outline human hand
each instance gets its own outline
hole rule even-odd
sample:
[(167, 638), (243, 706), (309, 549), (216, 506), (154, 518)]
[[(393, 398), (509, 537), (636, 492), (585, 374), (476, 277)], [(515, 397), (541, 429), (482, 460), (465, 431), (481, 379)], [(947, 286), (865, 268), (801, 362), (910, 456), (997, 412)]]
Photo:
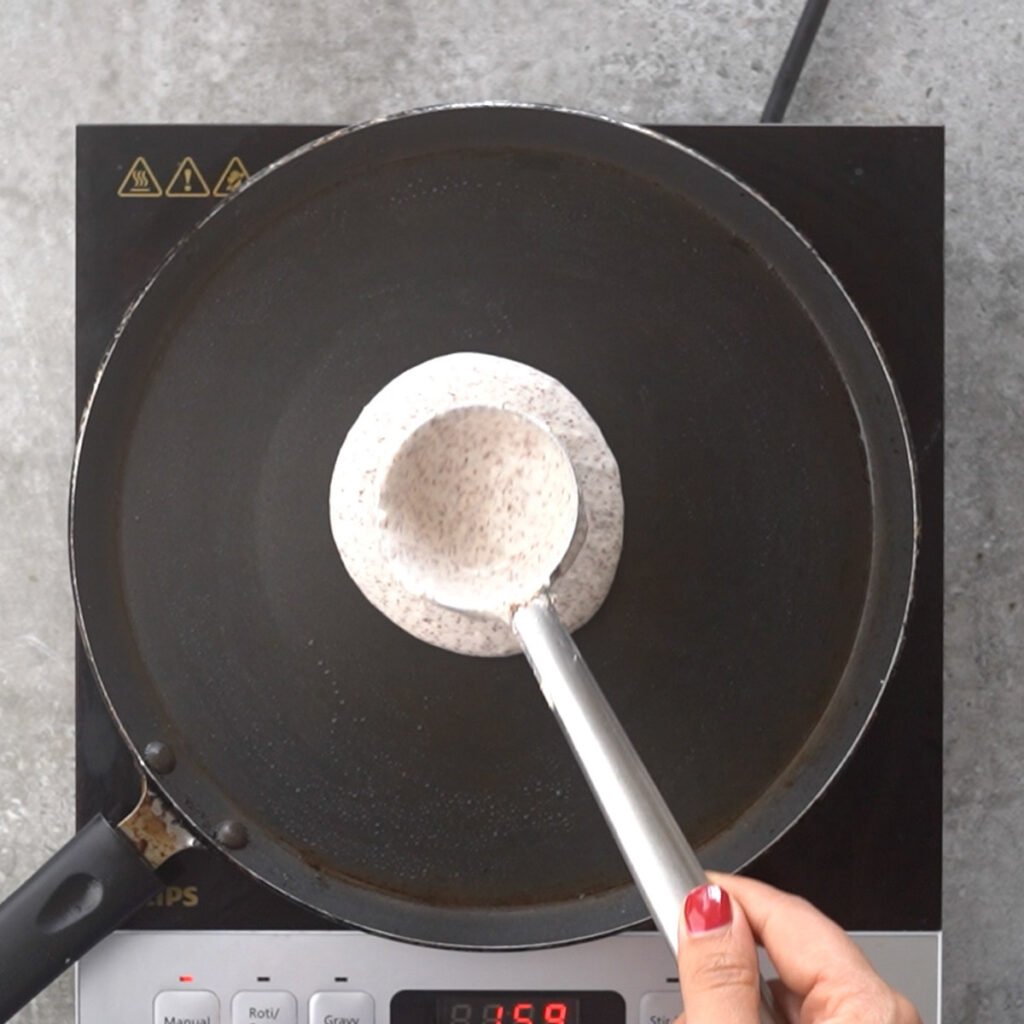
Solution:
[(685, 1010), (684, 1024), (758, 1024), (759, 976), (755, 940), (763, 945), (780, 976), (770, 984), (783, 1015), (792, 1024), (921, 1024), (919, 1014), (907, 999), (884, 982), (845, 932), (807, 901), (751, 879), (711, 873), (709, 885), (693, 890), (685, 902), (679, 925), (679, 974)]

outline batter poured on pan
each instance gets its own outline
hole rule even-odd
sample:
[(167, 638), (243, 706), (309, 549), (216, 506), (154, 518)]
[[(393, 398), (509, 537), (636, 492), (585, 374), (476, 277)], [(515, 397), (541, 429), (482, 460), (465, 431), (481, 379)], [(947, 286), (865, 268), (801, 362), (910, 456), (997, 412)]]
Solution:
[[(550, 592), (568, 629), (577, 629), (595, 614), (610, 589), (622, 548), (624, 509), (618, 466), (598, 426), (575, 397), (558, 380), (521, 363), (480, 353), (456, 353), (421, 363), (392, 380), (363, 409), (341, 447), (330, 486), (331, 528), (346, 569), (368, 599), (404, 630), (425, 641), (461, 653), (490, 656), (520, 652), (503, 608), (494, 618), (458, 610), (479, 607), (473, 593), (496, 571), (523, 576), (524, 602), (549, 582), (551, 564), (541, 565), (557, 538), (570, 553)], [(444, 607), (422, 596), (422, 582), (395, 568), (431, 547), (431, 563), (449, 588)], [(399, 550), (381, 550), (381, 515)], [(577, 506), (574, 515), (564, 515), (567, 503)]]

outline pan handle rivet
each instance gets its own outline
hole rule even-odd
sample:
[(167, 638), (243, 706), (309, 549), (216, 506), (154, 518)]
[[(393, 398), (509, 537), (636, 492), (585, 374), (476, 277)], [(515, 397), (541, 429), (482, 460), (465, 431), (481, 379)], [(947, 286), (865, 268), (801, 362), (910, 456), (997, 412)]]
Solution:
[(228, 849), (239, 849), (244, 847), (250, 842), (246, 827), (241, 822), (229, 819), (220, 823), (215, 830), (215, 837), (217, 842)]
[(143, 753), (143, 759), (147, 767), (154, 772), (161, 775), (171, 773), (176, 765), (176, 757), (172, 747), (161, 741), (152, 741), (145, 746)]

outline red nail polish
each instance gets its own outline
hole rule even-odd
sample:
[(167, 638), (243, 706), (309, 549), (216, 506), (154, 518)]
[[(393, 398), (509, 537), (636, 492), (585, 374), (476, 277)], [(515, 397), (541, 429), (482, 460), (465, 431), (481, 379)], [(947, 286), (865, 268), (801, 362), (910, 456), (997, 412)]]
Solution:
[(692, 934), (700, 934), (728, 926), (732, 920), (732, 911), (730, 897), (721, 887), (711, 884), (706, 884), (691, 891), (686, 898), (684, 906), (684, 917), (688, 931)]

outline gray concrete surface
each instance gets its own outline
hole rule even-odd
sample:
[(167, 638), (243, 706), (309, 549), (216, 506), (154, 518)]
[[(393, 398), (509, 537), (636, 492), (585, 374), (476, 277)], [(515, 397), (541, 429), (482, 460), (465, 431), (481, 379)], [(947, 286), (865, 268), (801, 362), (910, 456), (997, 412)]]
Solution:
[[(78, 121), (350, 121), (427, 102), (495, 98), (553, 101), (645, 121), (744, 122), (755, 120), (802, 0), (517, 0), (301, 0), (255, 3), (238, 0), (21, 0), (0, 10), (0, 579), (0, 896), (70, 833), (72, 818), (72, 614), (64, 539), (66, 487), (73, 435), (73, 126)], [(949, 1022), (1024, 1020), (1024, 871), (1024, 701), (1020, 693), (1024, 612), (1024, 345), (1022, 323), (1024, 185), (1018, 163), (1024, 127), (1024, 11), (1017, 0), (835, 0), (790, 111), (792, 121), (948, 124), (948, 310), (946, 959), (945, 1006)], [(19, 1015), (19, 1021), (49, 1024), (72, 1019), (70, 983), (66, 978)]]

